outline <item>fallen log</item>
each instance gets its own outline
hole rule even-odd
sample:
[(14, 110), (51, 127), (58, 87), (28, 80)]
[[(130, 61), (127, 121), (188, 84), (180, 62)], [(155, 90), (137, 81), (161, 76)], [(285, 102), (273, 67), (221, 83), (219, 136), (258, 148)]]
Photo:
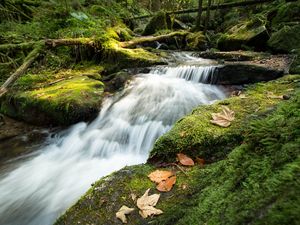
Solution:
[[(273, 0), (253, 0), (249, 1), (241, 1), (237, 2), (220, 4), (212, 5), (209, 8), (210, 10), (223, 9), (232, 8), (236, 7), (247, 6), (265, 3), (275, 1)], [(181, 10), (175, 11), (170, 11), (165, 13), (168, 15), (172, 15), (172, 14), (176, 15), (179, 14), (194, 13), (198, 12), (198, 8), (194, 8), (192, 9)], [(140, 19), (148, 18), (153, 16), (153, 14), (148, 14), (150, 15), (143, 15), (143, 16), (128, 18), (133, 20)], [(203, 7), (202, 10), (202, 12), (207, 10), (208, 8), (209, 7)], [(297, 0), (292, 0), (295, 1)]]
[(43, 45), (38, 44), (35, 47), (28, 55), (25, 59), (23, 64), (9, 77), (1, 87), (0, 90), (0, 97), (6, 93), (9, 86), (13, 85), (13, 84), (18, 78), (24, 74), (34, 61), (40, 54), (41, 50), (43, 49)]
[(157, 41), (159, 42), (163, 42), (173, 37), (185, 37), (190, 32), (182, 31), (176, 31), (178, 32), (173, 32), (169, 34), (156, 36), (151, 36), (139, 37), (132, 40), (131, 41), (123, 42), (120, 43), (120, 46), (124, 48), (132, 48), (138, 45), (149, 43)]

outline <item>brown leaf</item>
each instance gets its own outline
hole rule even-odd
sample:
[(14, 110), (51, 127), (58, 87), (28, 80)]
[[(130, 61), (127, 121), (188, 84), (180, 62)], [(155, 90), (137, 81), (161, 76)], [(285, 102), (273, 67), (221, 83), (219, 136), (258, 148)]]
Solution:
[(196, 160), (199, 165), (204, 166), (205, 164), (205, 160), (201, 158), (197, 157)]
[(116, 217), (122, 221), (122, 223), (127, 223), (127, 220), (126, 215), (132, 213), (130, 212), (134, 211), (134, 208), (130, 208), (124, 205), (123, 205), (116, 214)]
[(156, 183), (160, 183), (162, 181), (167, 179), (174, 174), (172, 173), (174, 172), (169, 171), (157, 170), (153, 172), (148, 175), (149, 179), (154, 182)]
[(140, 209), (139, 213), (143, 218), (147, 218), (149, 216), (154, 215), (158, 215), (163, 213), (163, 211), (155, 208), (154, 206), (156, 205), (160, 197), (160, 194), (155, 194), (148, 196), (150, 189), (147, 189), (143, 196), (137, 199), (137, 207)]
[(190, 158), (184, 154), (180, 153), (178, 153), (177, 156), (178, 161), (183, 165), (186, 166), (194, 166), (194, 161)]
[(219, 126), (224, 127), (228, 127), (232, 124), (231, 123), (235, 118), (235, 112), (231, 110), (227, 107), (226, 106), (222, 106), (223, 109), (221, 113), (212, 113), (212, 116), (213, 120), (210, 120), (210, 122)]
[(157, 188), (158, 191), (165, 192), (169, 192), (172, 188), (176, 182), (176, 176), (173, 176), (171, 177), (166, 180), (162, 181), (158, 184), (156, 188)]

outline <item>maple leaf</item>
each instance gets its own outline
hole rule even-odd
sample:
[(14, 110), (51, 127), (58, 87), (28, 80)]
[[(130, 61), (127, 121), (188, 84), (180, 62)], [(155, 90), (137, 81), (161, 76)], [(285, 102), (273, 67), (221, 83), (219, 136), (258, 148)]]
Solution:
[(132, 213), (130, 212), (134, 211), (134, 208), (130, 208), (124, 205), (123, 205), (116, 214), (116, 217), (122, 221), (122, 223), (127, 223), (127, 220), (126, 215)]
[(169, 178), (160, 182), (157, 186), (156, 189), (162, 192), (169, 192), (172, 188), (176, 182), (176, 176), (173, 176)]
[(148, 196), (150, 189), (147, 189), (143, 196), (137, 199), (137, 206), (140, 210), (139, 213), (143, 218), (147, 218), (148, 216), (155, 215), (159, 215), (163, 213), (163, 211), (155, 208), (154, 206), (156, 205), (160, 197), (160, 194), (155, 194)]
[(150, 180), (156, 183), (160, 183), (160, 182), (165, 180), (172, 176), (173, 174), (173, 172), (160, 170), (155, 170), (155, 171), (149, 174), (148, 177)]
[(221, 113), (212, 113), (212, 116), (213, 120), (210, 120), (210, 122), (219, 126), (224, 127), (228, 127), (232, 124), (231, 123), (235, 118), (235, 112), (229, 109), (228, 107), (224, 106), (223, 105), (223, 109)]
[(180, 153), (178, 153), (177, 156), (178, 161), (183, 165), (186, 166), (192, 166), (194, 165), (194, 161), (190, 158), (184, 154)]

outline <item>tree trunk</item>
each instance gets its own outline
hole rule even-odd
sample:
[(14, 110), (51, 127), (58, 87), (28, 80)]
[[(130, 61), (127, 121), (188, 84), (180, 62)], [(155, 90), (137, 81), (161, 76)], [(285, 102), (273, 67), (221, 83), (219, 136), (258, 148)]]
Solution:
[(204, 35), (207, 31), (210, 18), (210, 14), (211, 0), (208, 0), (208, 3), (206, 13), (205, 26), (204, 31)]
[(196, 24), (196, 29), (199, 30), (200, 30), (201, 24), (202, 9), (203, 0), (198, 0), (198, 12)]

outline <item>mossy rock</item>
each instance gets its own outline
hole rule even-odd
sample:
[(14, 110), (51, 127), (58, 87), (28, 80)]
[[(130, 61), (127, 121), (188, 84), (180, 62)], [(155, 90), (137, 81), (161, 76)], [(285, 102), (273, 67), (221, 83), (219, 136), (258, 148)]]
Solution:
[(99, 111), (103, 94), (103, 83), (97, 80), (91, 79), (86, 76), (78, 76), (73, 78), (64, 80), (57, 83), (36, 89), (25, 91), (14, 91), (10, 92), (1, 99), (1, 105), (0, 112), (11, 117), (19, 119), (34, 124), (41, 125), (45, 125), (49, 124), (54, 125), (69, 125), (81, 121), (86, 121), (95, 118)]
[(146, 26), (143, 32), (143, 35), (148, 35), (155, 34), (157, 31), (162, 30), (171, 29), (172, 27), (172, 22), (171, 17), (164, 12), (160, 12), (155, 15), (154, 15)]
[(275, 52), (280, 53), (288, 53), (293, 50), (296, 49), (300, 49), (300, 25), (295, 25), (297, 26), (285, 26), (278, 31), (272, 34), (271, 38), (268, 42), (268, 46)]
[(277, 29), (281, 27), (285, 24), (291, 22), (298, 22), (299, 24), (300, 18), (300, 3), (299, 1), (297, 2), (291, 2), (282, 4), (279, 8), (277, 12), (275, 17), (272, 20), (271, 24), (273, 29)]
[[(202, 106), (193, 110), (191, 114), (179, 120), (169, 132), (157, 140), (149, 156), (151, 162), (156, 161), (175, 161), (176, 153), (181, 152), (194, 156), (199, 156), (203, 157), (209, 161), (214, 161), (225, 158), (229, 151), (242, 141), (241, 130), (242, 125), (246, 123), (249, 119), (249, 117), (254, 116), (255, 111), (263, 112), (271, 108), (274, 104), (278, 103), (278, 99), (269, 99), (267, 96), (267, 92), (274, 92), (275, 95), (280, 95), (289, 94), (288, 89), (295, 87), (295, 82), (300, 77), (295, 75), (293, 76), (286, 76), (275, 81), (271, 81), (267, 83), (259, 83), (249, 86), (245, 92), (246, 98), (235, 97), (218, 102), (215, 104), (206, 106)], [(212, 117), (210, 113), (216, 113), (221, 111), (223, 105), (225, 105), (237, 113), (234, 120), (229, 128), (222, 128), (212, 124), (210, 121)]]
[[(299, 76), (289, 76), (278, 80), (249, 88), (248, 94), (260, 99), (257, 103), (268, 100), (268, 104), (256, 105), (256, 110), (247, 110), (244, 106), (239, 109), (241, 113), (236, 116), (245, 118), (245, 124), (239, 122), (240, 138), (234, 145), (230, 143), (224, 143), (220, 146), (214, 145), (211, 150), (213, 152), (230, 150), (228, 156), (216, 162), (207, 161), (206, 166), (195, 166), (191, 168), (181, 168), (168, 166), (163, 169), (176, 172), (177, 180), (175, 185), (170, 192), (162, 193), (156, 208), (161, 209), (164, 213), (158, 216), (144, 219), (139, 215), (137, 207), (131, 196), (132, 193), (139, 197), (150, 187), (152, 193), (159, 193), (155, 190), (155, 184), (150, 182), (147, 176), (157, 168), (149, 164), (127, 167), (96, 182), (86, 194), (62, 216), (56, 221), (55, 225), (66, 224), (105, 224), (109, 225), (123, 224), (116, 218), (115, 213), (124, 205), (137, 209), (128, 216), (128, 224), (187, 224), (191, 225), (206, 224), (227, 224), (234, 225), (250, 223), (255, 224), (297, 224), (300, 218), (300, 185), (299, 181), (300, 167), (300, 144), (299, 140), (300, 134), (299, 124), (300, 120), (299, 108), (300, 104), (300, 92), (290, 92), (292, 97), (289, 101), (275, 100), (271, 102), (261, 95), (263, 90), (267, 91), (272, 88), (278, 88), (279, 93), (285, 92), (292, 87), (296, 89), (299, 88)], [(211, 108), (203, 107), (202, 114), (208, 109), (215, 113), (214, 107), (220, 107), (218, 102)], [(174, 135), (178, 138), (187, 139), (185, 135), (178, 136), (172, 131), (166, 135)], [(280, 102), (280, 106), (266, 111), (265, 107), (276, 106)], [(200, 129), (210, 130), (212, 125), (208, 124)], [(226, 131), (222, 134), (228, 137), (228, 129), (220, 128)], [(217, 137), (212, 135), (207, 137), (208, 141)], [(226, 100), (236, 102), (236, 98)], [(188, 135), (192, 133), (197, 136), (194, 129)], [(159, 151), (166, 151), (163, 147)], [(192, 155), (191, 151), (186, 153)], [(196, 111), (201, 110), (201, 106)]]
[(205, 35), (201, 32), (197, 32), (195, 33), (191, 33), (187, 35), (186, 39), (187, 47), (186, 45), (187, 50), (193, 50), (204, 51), (208, 48), (206, 39)]
[(244, 46), (248, 46), (253, 47), (257, 50), (261, 50), (265, 49), (269, 36), (268, 32), (265, 26), (265, 20), (261, 18), (255, 18), (253, 20), (236, 25), (230, 29), (219, 38), (217, 42), (218, 46), (218, 49), (228, 51), (235, 50), (239, 50), (245, 48)]

